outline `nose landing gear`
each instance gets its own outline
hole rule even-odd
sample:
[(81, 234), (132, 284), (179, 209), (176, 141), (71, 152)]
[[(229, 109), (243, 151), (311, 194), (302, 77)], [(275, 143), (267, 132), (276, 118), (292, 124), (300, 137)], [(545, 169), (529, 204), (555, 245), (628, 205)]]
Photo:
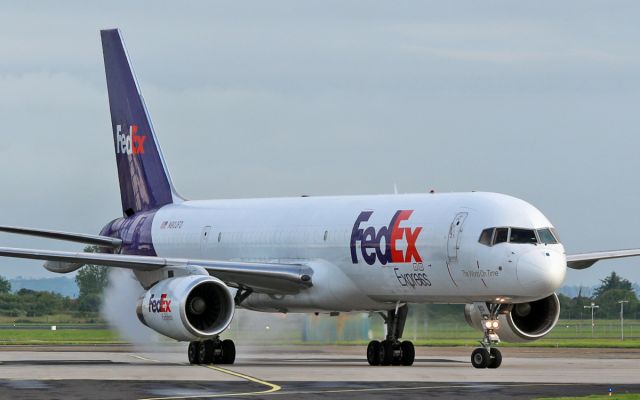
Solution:
[(188, 359), (191, 364), (233, 364), (235, 360), (236, 351), (234, 342), (231, 340), (221, 340), (218, 338), (208, 340), (190, 342), (188, 349)]
[(474, 350), (471, 355), (471, 362), (474, 368), (487, 368), (494, 369), (500, 367), (502, 360), (502, 356), (500, 350), (491, 345), (497, 345), (500, 341), (499, 337), (496, 331), (499, 327), (499, 322), (498, 317), (501, 304), (475, 303), (483, 318), (482, 325), (484, 335), (482, 340), (480, 341), (481, 347)]
[(488, 349), (484, 347), (477, 348), (472, 352), (471, 359), (472, 365), (476, 368), (498, 368), (501, 364), (502, 359), (501, 352), (496, 348), (492, 348)]
[(383, 313), (379, 313), (384, 320), (387, 327), (387, 334), (385, 340), (380, 342), (375, 340), (370, 342), (367, 348), (367, 360), (370, 365), (375, 366), (380, 365), (384, 366), (393, 365), (400, 365), (409, 366), (413, 364), (415, 357), (415, 349), (413, 343), (409, 341), (400, 341), (404, 328), (408, 312), (408, 306), (404, 305), (401, 307), (396, 307), (396, 309), (387, 311), (386, 315)]

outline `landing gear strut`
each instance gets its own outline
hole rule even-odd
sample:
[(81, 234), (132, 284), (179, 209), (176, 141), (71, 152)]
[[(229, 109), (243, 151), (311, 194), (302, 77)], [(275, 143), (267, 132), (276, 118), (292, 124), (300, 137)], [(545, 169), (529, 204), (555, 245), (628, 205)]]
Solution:
[(496, 348), (491, 346), (496, 345), (501, 341), (496, 331), (499, 327), (498, 315), (500, 310), (501, 304), (480, 303), (473, 303), (480, 312), (482, 316), (482, 326), (484, 335), (482, 340), (480, 341), (481, 347), (474, 350), (471, 356), (471, 362), (474, 368), (489, 368), (494, 369), (500, 367), (502, 360), (502, 356), (500, 351)]
[(408, 305), (398, 306), (394, 310), (389, 310), (386, 314), (380, 313), (387, 326), (387, 334), (385, 340), (380, 342), (375, 340), (370, 342), (367, 348), (367, 361), (371, 366), (381, 365), (385, 366), (390, 365), (400, 365), (409, 366), (413, 364), (415, 357), (415, 349), (413, 343), (409, 341), (400, 341), (404, 328), (408, 312)]
[(234, 342), (231, 340), (221, 340), (218, 338), (208, 340), (190, 342), (188, 349), (188, 359), (191, 364), (234, 364), (236, 352)]

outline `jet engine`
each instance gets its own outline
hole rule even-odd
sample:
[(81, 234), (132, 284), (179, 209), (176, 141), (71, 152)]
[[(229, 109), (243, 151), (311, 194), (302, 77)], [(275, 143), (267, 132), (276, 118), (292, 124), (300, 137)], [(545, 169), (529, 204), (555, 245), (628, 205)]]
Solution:
[[(499, 326), (496, 331), (501, 340), (512, 342), (527, 342), (537, 340), (543, 337), (549, 333), (557, 323), (560, 313), (560, 304), (557, 296), (555, 293), (547, 297), (533, 302), (505, 305), (498, 316)], [(482, 327), (483, 319), (478, 309), (472, 304), (465, 305), (465, 318), (468, 324), (474, 328), (483, 331)]]
[(181, 341), (193, 341), (213, 338), (225, 330), (229, 325), (233, 317), (235, 309), (234, 299), (229, 289), (223, 282), (216, 278), (204, 275), (192, 275), (162, 280), (154, 285), (139, 299), (136, 309), (137, 315), (141, 322), (150, 328), (168, 337)]

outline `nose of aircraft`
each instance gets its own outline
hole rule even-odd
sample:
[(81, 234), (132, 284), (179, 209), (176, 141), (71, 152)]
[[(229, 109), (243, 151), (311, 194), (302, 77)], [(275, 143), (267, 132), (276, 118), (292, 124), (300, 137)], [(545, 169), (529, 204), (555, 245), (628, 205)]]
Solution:
[(518, 261), (517, 268), (517, 273), (518, 281), (528, 294), (533, 295), (542, 295), (552, 293), (561, 286), (564, 280), (566, 272), (566, 259), (564, 255), (556, 251), (542, 248), (531, 251), (521, 256)]

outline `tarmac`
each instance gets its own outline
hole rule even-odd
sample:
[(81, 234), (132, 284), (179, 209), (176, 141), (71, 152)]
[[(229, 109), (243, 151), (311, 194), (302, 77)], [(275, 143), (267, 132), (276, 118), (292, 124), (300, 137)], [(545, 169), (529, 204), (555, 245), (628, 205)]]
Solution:
[(640, 393), (640, 350), (608, 349), (502, 348), (503, 362), (499, 369), (473, 369), (469, 359), (472, 348), (452, 348), (418, 347), (414, 366), (371, 367), (366, 363), (365, 346), (239, 346), (235, 365), (191, 366), (186, 360), (186, 346), (164, 345), (160, 347), (137, 348), (130, 346), (0, 346), (0, 399), (182, 399), (189, 398), (342, 399), (423, 398), (458, 399), (480, 396), (498, 399), (607, 394), (610, 389), (615, 393)]

